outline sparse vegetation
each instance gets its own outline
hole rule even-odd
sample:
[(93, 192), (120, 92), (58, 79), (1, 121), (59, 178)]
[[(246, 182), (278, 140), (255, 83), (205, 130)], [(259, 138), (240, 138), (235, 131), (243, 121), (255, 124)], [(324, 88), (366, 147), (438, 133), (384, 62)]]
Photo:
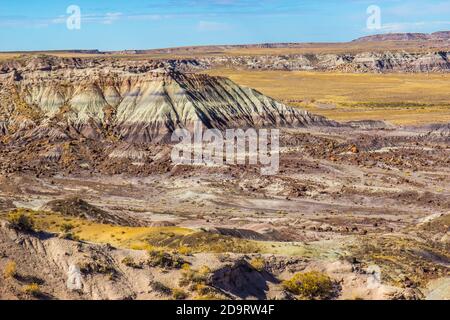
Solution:
[(234, 238), (230, 236), (225, 236), (203, 231), (198, 232), (194, 232), (182, 234), (171, 234), (166, 232), (162, 233), (153, 233), (147, 237), (147, 240), (150, 245), (157, 247), (167, 247), (177, 249), (181, 246), (188, 246), (192, 252), (212, 252), (221, 253), (225, 252), (244, 253), (252, 253), (259, 252), (259, 244), (254, 241)]
[[(201, 231), (197, 232), (186, 228), (176, 227), (127, 227), (94, 222), (78, 217), (67, 217), (59, 213), (42, 211), (36, 211), (25, 209), (18, 209), (28, 220), (33, 222), (34, 229), (42, 230), (55, 233), (59, 233), (63, 232), (62, 237), (66, 236), (72, 240), (80, 240), (98, 243), (105, 243), (122, 248), (129, 248), (135, 250), (150, 250), (153, 248), (169, 251), (175, 251), (182, 255), (190, 255), (196, 252), (205, 252), (224, 253), (228, 252), (239, 253), (258, 253), (264, 244), (256, 241), (235, 238)], [(69, 233), (63, 233), (69, 230), (69, 225), (74, 227)]]
[[(446, 273), (448, 269), (444, 266), (436, 263), (428, 257), (432, 256), (438, 259), (447, 259), (448, 255), (448, 246), (446, 247), (431, 241), (417, 241), (417, 239), (406, 237), (381, 236), (367, 238), (357, 245), (351, 246), (352, 256), (358, 260), (368, 264), (372, 264), (380, 266), (383, 280), (387, 283), (397, 286), (403, 285), (405, 275), (411, 282), (421, 286), (426, 286), (429, 280), (440, 276)], [(421, 272), (417, 270), (427, 270), (427, 272)], [(439, 219), (436, 224), (439, 224)]]
[(182, 276), (178, 284), (182, 287), (186, 287), (190, 292), (194, 293), (195, 299), (204, 300), (210, 300), (223, 299), (222, 294), (215, 288), (210, 286), (209, 282), (209, 278), (212, 272), (208, 266), (201, 266), (198, 270), (194, 270), (190, 268), (183, 269)]
[(334, 293), (334, 283), (329, 276), (320, 272), (314, 271), (309, 272), (295, 274), (291, 279), (283, 282), (283, 285), (286, 290), (305, 299), (328, 299), (332, 297)]

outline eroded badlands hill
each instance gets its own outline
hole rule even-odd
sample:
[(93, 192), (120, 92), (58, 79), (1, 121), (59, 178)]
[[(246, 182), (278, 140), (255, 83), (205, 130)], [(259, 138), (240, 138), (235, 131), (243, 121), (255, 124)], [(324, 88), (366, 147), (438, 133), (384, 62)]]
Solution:
[(329, 124), (325, 119), (284, 105), (249, 88), (242, 87), (225, 78), (196, 74), (185, 74), (178, 72), (163, 62), (123, 62), (104, 60), (61, 59), (44, 57), (5, 62), (0, 69), (0, 133), (19, 136), (20, 132), (38, 129), (52, 137), (63, 137), (71, 132), (80, 134), (87, 138), (97, 138), (113, 134), (117, 139), (132, 142), (146, 143), (163, 140), (176, 128), (190, 128), (195, 121), (201, 121), (206, 127), (213, 128), (298, 126)]

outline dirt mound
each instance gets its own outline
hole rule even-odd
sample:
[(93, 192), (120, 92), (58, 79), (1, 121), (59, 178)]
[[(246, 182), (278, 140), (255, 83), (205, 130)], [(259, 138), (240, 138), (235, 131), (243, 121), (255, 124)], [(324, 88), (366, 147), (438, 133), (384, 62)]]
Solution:
[(262, 299), (267, 299), (266, 295), (269, 290), (269, 283), (275, 284), (279, 282), (274, 276), (267, 272), (260, 272), (254, 269), (245, 259), (236, 261), (233, 265), (224, 267), (215, 271), (210, 279), (212, 286), (219, 289), (229, 295), (243, 299), (253, 298)]
[(57, 200), (51, 201), (46, 204), (43, 209), (53, 211), (67, 216), (71, 216), (85, 219), (93, 221), (104, 224), (109, 224), (127, 226), (136, 226), (140, 224), (130, 217), (114, 215), (95, 206), (79, 198), (75, 197), (70, 199)]
[(252, 230), (244, 229), (232, 228), (234, 229), (228, 228), (217, 227), (213, 229), (208, 230), (213, 233), (217, 233), (221, 235), (234, 237), (235, 238), (239, 238), (253, 240), (270, 240), (270, 237)]

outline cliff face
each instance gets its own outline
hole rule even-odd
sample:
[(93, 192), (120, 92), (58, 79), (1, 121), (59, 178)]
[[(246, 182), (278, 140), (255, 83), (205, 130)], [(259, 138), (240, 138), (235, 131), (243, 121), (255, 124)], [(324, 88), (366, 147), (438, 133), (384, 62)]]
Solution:
[(0, 133), (5, 134), (16, 134), (38, 128), (47, 132), (51, 128), (75, 131), (89, 138), (97, 138), (108, 133), (120, 139), (132, 142), (146, 143), (165, 139), (175, 128), (190, 128), (195, 121), (201, 121), (206, 127), (213, 128), (302, 126), (332, 124), (323, 118), (284, 105), (252, 89), (239, 86), (229, 79), (198, 74), (184, 74), (173, 70), (168, 64), (152, 62), (85, 61), (74, 59), (41, 58), (23, 62), (8, 62), (1, 68), (0, 81)]

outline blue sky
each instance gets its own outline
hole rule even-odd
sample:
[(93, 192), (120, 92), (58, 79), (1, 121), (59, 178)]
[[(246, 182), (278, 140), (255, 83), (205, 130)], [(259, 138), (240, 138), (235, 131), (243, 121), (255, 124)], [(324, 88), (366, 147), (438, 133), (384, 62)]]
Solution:
[[(375, 33), (394, 32), (432, 32), (440, 30), (450, 30), (450, 0), (371, 0), (180, 0), (20, 0), (0, 0), (0, 51), (29, 50), (86, 49), (114, 50), (159, 48), (194, 45), (258, 43), (269, 42), (302, 42), (347, 41), (359, 37)], [(81, 30), (69, 30), (66, 25), (67, 9), (70, 5), (77, 5), (81, 10)], [(366, 11), (370, 5), (378, 5), (381, 10), (381, 29), (375, 31), (366, 29), (368, 15)]]

